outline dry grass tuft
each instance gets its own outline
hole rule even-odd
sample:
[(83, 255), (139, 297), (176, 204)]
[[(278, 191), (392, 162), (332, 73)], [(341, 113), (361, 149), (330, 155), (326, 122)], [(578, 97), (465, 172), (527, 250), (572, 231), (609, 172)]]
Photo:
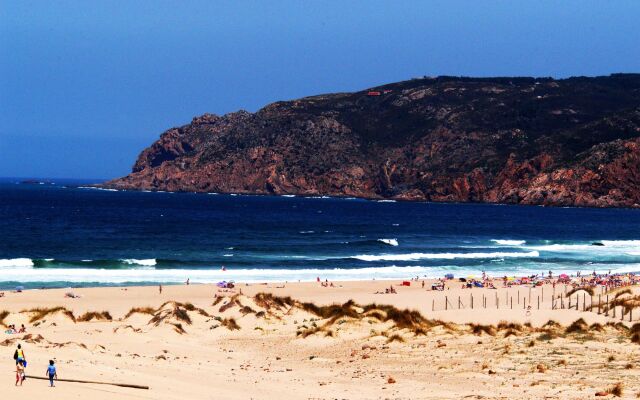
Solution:
[(276, 296), (270, 293), (259, 293), (254, 296), (254, 301), (258, 306), (268, 310), (274, 309), (281, 310), (285, 308), (289, 308), (295, 305), (297, 303), (290, 297), (284, 297)]
[(243, 306), (240, 310), (240, 312), (244, 315), (251, 314), (255, 314), (255, 310), (248, 306)]
[(504, 334), (504, 338), (506, 338), (512, 336), (518, 336), (518, 331), (517, 331), (513, 329), (508, 329)]
[(4, 311), (0, 311), (0, 326), (4, 327), (6, 328), (7, 326), (4, 321), (10, 314), (10, 312), (5, 310)]
[(186, 332), (181, 323), (172, 323), (170, 324), (174, 326), (174, 331), (180, 334), (185, 334)]
[(223, 296), (217, 296), (212, 304), (212, 306), (216, 306), (217, 305), (223, 300)]
[(474, 324), (470, 324), (471, 330), (474, 335), (476, 335), (481, 336), (483, 333), (491, 336), (495, 336), (496, 332), (495, 328), (493, 326), (489, 325)]
[(565, 333), (569, 334), (574, 333), (585, 333), (588, 328), (588, 326), (582, 317), (570, 324), (565, 330)]
[(617, 383), (606, 391), (608, 393), (616, 397), (621, 397), (623, 393), (623, 386), (622, 382), (619, 382)]
[(543, 327), (548, 328), (557, 328), (561, 326), (559, 323), (553, 320), (548, 320), (543, 326)]
[(236, 330), (240, 330), (241, 328), (238, 324), (234, 318), (226, 318), (221, 321), (221, 325), (232, 331)]
[(630, 295), (632, 294), (632, 290), (630, 288), (626, 288), (624, 289), (619, 291), (615, 293), (614, 299), (617, 299), (623, 295), (629, 294)]
[(574, 294), (580, 291), (584, 291), (590, 295), (591, 296), (595, 295), (594, 294), (594, 292), (593, 288), (589, 287), (577, 287), (567, 292), (566, 297), (569, 297)]
[(86, 322), (96, 319), (94, 320), (103, 321), (110, 321), (113, 319), (109, 312), (107, 311), (97, 312), (93, 311), (95, 312), (87, 312), (77, 318), (78, 323), (79, 322)]
[(387, 343), (398, 342), (402, 343), (406, 341), (405, 340), (401, 335), (397, 334), (392, 334), (394, 335), (389, 336), (387, 340)]
[(59, 312), (61, 313), (75, 322), (76, 319), (72, 312), (64, 307), (60, 306), (49, 308), (36, 308), (20, 311), (23, 313), (29, 313), (34, 314), (29, 318), (29, 323), (33, 323), (43, 319), (49, 315), (54, 314)]
[(140, 314), (144, 314), (153, 315), (156, 311), (157, 310), (150, 307), (135, 307), (130, 309), (127, 313), (124, 318), (128, 318), (133, 315), (138, 313)]

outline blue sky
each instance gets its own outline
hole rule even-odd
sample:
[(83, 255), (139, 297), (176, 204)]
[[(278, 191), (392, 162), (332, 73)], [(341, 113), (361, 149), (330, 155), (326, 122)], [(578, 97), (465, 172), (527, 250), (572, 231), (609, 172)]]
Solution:
[(615, 72), (640, 72), (640, 31), (637, 27), (640, 5), (638, 1), (343, 1), (0, 1), (0, 176), (98, 178), (110, 178), (127, 174), (137, 155), (166, 129), (188, 123), (193, 116), (208, 112), (220, 114), (240, 109), (253, 111), (270, 102), (321, 93), (354, 90), (422, 75), (515, 76), (549, 76), (600, 75)]

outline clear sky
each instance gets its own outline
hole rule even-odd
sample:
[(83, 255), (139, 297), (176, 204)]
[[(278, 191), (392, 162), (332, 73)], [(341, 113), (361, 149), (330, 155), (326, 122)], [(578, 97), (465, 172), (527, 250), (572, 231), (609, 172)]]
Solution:
[(550, 76), (599, 75), (617, 72), (640, 72), (640, 1), (405, 1), (185, 1), (50, 1), (0, 0), (0, 176), (39, 177), (109, 178), (127, 174), (137, 155), (166, 129), (188, 123), (193, 116), (208, 112), (220, 114), (240, 109), (254, 111), (270, 102), (328, 92), (349, 91), (423, 75), (512, 76)]

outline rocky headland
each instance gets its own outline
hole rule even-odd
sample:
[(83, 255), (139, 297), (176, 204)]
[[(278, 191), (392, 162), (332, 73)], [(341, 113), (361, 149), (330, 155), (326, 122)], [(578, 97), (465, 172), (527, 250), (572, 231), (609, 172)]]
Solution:
[(130, 175), (107, 182), (102, 186), (119, 189), (268, 194), (321, 195), (444, 202), (480, 202), (560, 206), (611, 207), (636, 207), (640, 202), (640, 74), (615, 74), (601, 77), (575, 77), (564, 79), (518, 77), (508, 78), (427, 77), (370, 88), (359, 92), (330, 94), (272, 103), (254, 113), (240, 111), (220, 116), (208, 114), (193, 118), (190, 124), (168, 130), (139, 156)]

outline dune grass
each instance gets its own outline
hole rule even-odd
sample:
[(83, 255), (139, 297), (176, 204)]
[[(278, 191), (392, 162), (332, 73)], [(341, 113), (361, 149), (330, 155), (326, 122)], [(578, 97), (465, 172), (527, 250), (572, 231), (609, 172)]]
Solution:
[(572, 289), (566, 293), (565, 297), (569, 297), (574, 294), (580, 291), (584, 291), (590, 295), (591, 296), (595, 295), (594, 294), (594, 292), (593, 288), (589, 287), (577, 287)]
[(470, 324), (471, 332), (475, 335), (481, 336), (482, 334), (486, 334), (490, 336), (495, 336), (496, 332), (496, 330), (494, 326), (488, 325), (474, 324)]
[(241, 328), (238, 324), (234, 318), (226, 318), (221, 321), (221, 325), (224, 326), (231, 331), (238, 330), (242, 329)]
[(565, 330), (566, 335), (567, 334), (576, 333), (584, 333), (588, 330), (588, 325), (586, 323), (583, 318), (579, 318), (579, 319), (570, 324)]
[(96, 319), (94, 320), (103, 321), (110, 321), (113, 319), (109, 312), (107, 311), (98, 312), (92, 311), (94, 312), (87, 312), (83, 314), (77, 318), (77, 322), (86, 322)]
[(33, 323), (43, 319), (48, 316), (57, 313), (61, 313), (76, 323), (76, 319), (73, 312), (61, 306), (46, 308), (34, 308), (27, 310), (20, 311), (22, 313), (30, 313), (32, 314), (29, 320), (29, 323)]
[(5, 310), (1, 311), (0, 312), (0, 326), (5, 327), (6, 329), (7, 325), (5, 324), (5, 320), (10, 314), (10, 312)]
[(132, 307), (127, 313), (124, 317), (126, 319), (130, 317), (135, 314), (142, 314), (153, 315), (156, 311), (157, 310), (151, 307)]
[(387, 343), (397, 342), (404, 343), (405, 341), (405, 340), (401, 335), (397, 334), (391, 334), (387, 339)]
[(623, 386), (622, 382), (619, 382), (614, 385), (606, 390), (607, 393), (612, 395), (615, 397), (621, 397), (623, 394)]

